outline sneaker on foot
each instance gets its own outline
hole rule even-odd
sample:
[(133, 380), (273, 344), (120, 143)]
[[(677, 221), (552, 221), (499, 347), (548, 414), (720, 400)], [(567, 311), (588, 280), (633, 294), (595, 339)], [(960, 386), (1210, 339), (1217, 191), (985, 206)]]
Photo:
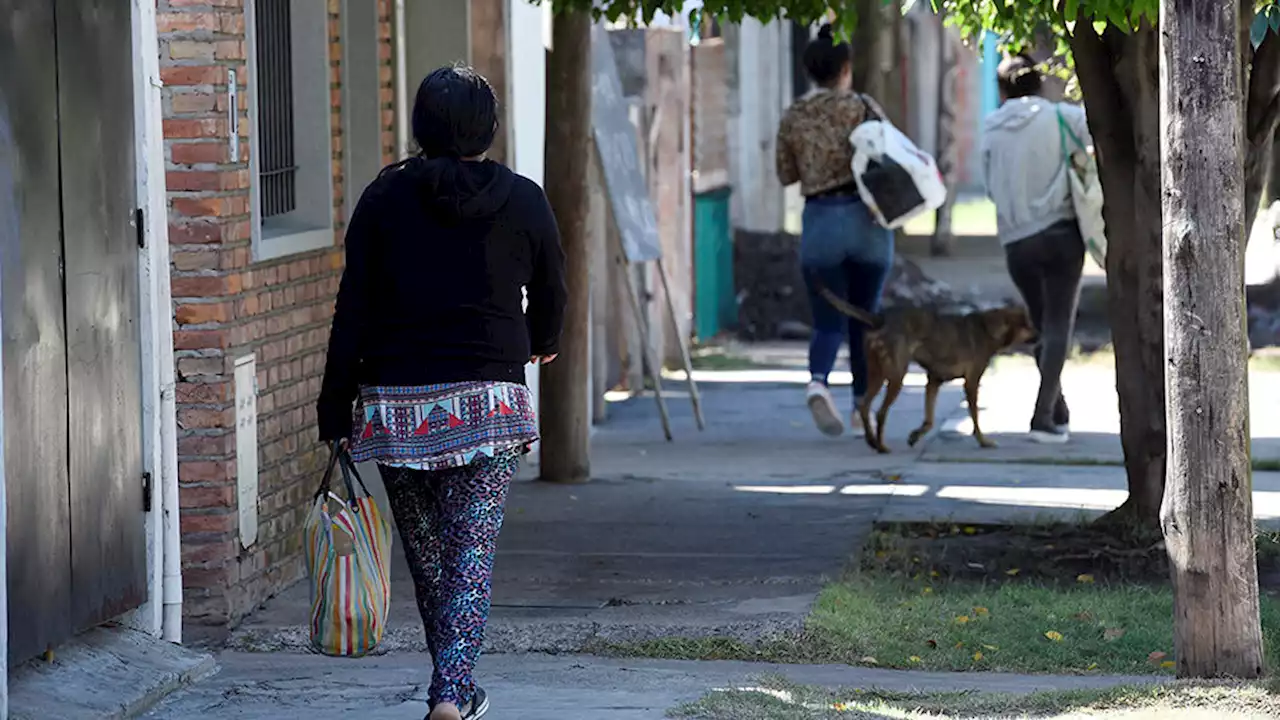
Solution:
[(1066, 444), (1069, 440), (1069, 432), (1064, 429), (1059, 429), (1057, 426), (1045, 429), (1039, 428), (1032, 428), (1029, 433), (1029, 439), (1033, 442), (1041, 444)]
[(866, 436), (866, 429), (862, 422), (860, 414), (855, 410), (854, 414), (851, 417), (850, 428), (852, 436), (856, 438), (862, 438)]
[(828, 387), (820, 382), (815, 381), (810, 383), (806, 391), (807, 403), (816, 425), (823, 434), (834, 437), (842, 435), (844, 431), (843, 423), (836, 409), (835, 404)]
[(478, 720), (484, 716), (489, 710), (489, 703), (486, 692), (481, 688), (477, 686), (471, 701), (462, 708), (461, 716), (462, 720)]

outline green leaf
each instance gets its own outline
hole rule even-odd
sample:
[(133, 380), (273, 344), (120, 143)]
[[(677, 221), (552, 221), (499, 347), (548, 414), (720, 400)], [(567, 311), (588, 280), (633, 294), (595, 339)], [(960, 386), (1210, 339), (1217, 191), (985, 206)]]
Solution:
[(1256, 47), (1262, 43), (1266, 36), (1270, 28), (1270, 21), (1266, 14), (1257, 14), (1254, 18), (1250, 28), (1250, 35), (1251, 43)]
[(1064, 18), (1068, 21), (1075, 21), (1079, 15), (1079, 4), (1078, 0), (1066, 0), (1064, 7)]
[(1270, 29), (1274, 32), (1280, 32), (1280, 7), (1273, 5), (1266, 9), (1266, 14), (1268, 18)]

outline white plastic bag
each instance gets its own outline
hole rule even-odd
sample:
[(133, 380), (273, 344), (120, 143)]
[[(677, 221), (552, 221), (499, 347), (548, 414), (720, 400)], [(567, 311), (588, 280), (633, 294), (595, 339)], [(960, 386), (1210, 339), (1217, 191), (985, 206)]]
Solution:
[(885, 120), (871, 119), (856, 127), (849, 138), (854, 150), (852, 169), (861, 198), (881, 225), (890, 229), (899, 228), (919, 214), (939, 208), (947, 201), (947, 188), (933, 158), (916, 147), (906, 135)]
[(1059, 109), (1058, 119), (1065, 164), (1070, 184), (1070, 194), (1080, 232), (1090, 256), (1105, 272), (1106, 266), (1107, 241), (1103, 214), (1104, 198), (1098, 174), (1097, 164), (1092, 152), (1072, 130)]

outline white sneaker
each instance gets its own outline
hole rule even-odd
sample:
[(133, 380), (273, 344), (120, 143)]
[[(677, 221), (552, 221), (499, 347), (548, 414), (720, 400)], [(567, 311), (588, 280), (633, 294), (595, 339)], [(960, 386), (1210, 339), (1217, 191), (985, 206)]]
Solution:
[(1029, 439), (1033, 442), (1041, 444), (1066, 444), (1069, 440), (1069, 433), (1064, 430), (1059, 432), (1055, 427), (1055, 431), (1039, 430), (1034, 429), (1029, 432)]
[(836, 409), (835, 404), (828, 387), (822, 383), (815, 381), (808, 384), (806, 393), (808, 406), (813, 417), (815, 424), (823, 434), (834, 437), (842, 435), (844, 431), (843, 423)]
[(855, 410), (854, 414), (851, 417), (850, 430), (853, 437), (858, 438), (864, 438), (866, 435), (866, 429), (862, 422), (860, 414)]

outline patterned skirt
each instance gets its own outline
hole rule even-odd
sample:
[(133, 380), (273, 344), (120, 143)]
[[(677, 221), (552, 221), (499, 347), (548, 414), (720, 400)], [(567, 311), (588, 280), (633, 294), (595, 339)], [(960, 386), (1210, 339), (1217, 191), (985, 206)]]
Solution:
[(424, 470), (440, 470), (466, 466), (479, 456), (493, 457), (495, 452), (516, 448), (525, 451), (538, 440), (537, 421), (530, 390), (523, 385), (503, 382), (478, 381), (407, 387), (362, 387), (354, 410), (351, 454), (356, 462), (372, 461), (384, 465)]

